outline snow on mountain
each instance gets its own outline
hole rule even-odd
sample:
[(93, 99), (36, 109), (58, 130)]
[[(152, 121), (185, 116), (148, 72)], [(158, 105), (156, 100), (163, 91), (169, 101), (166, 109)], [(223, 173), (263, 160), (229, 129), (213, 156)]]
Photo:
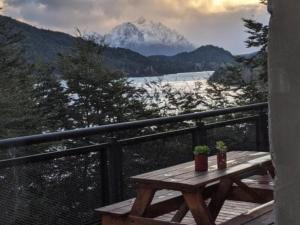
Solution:
[(141, 18), (136, 21), (124, 23), (115, 27), (109, 34), (105, 35), (105, 42), (112, 47), (118, 47), (127, 48), (140, 53), (147, 56), (154, 55), (168, 55), (166, 56), (174, 55), (178, 53), (187, 51), (191, 51), (195, 49), (193, 45), (182, 35), (178, 34), (176, 31), (171, 29), (159, 22), (148, 21), (143, 18)]

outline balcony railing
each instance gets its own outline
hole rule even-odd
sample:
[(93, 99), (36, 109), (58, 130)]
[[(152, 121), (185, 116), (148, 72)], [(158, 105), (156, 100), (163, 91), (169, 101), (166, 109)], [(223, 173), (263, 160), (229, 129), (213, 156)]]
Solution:
[[(151, 142), (158, 140), (174, 138), (189, 135), (191, 138), (191, 147), (209, 142), (208, 132), (214, 129), (247, 124), (254, 124), (256, 145), (254, 150), (268, 151), (268, 128), (267, 103), (261, 103), (246, 106), (180, 115), (171, 117), (150, 119), (138, 121), (107, 125), (96, 127), (22, 137), (12, 138), (4, 140), (0, 140), (0, 148), (2, 152), (7, 151), (13, 152), (12, 157), (0, 160), (0, 178), (8, 175), (15, 176), (17, 172), (29, 167), (34, 171), (38, 170), (30, 167), (32, 165), (47, 163), (52, 162), (50, 169), (58, 167), (55, 160), (63, 160), (58, 163), (68, 164), (66, 157), (76, 158), (84, 155), (88, 155), (95, 160), (94, 165), (99, 165), (99, 183), (101, 183), (101, 188), (99, 189), (101, 201), (95, 201), (98, 207), (110, 203), (118, 201), (124, 198), (124, 190), (129, 184), (125, 181), (127, 169), (124, 165), (124, 148), (131, 146), (139, 146), (144, 143)], [(81, 217), (86, 217), (85, 221), (78, 224), (92, 224), (96, 217), (91, 213), (94, 206), (85, 206), (85, 209), (90, 208), (90, 213), (84, 214), (82, 209), (78, 214)], [(18, 221), (22, 221), (22, 216), (18, 216), (18, 207), (14, 207), (15, 212), (5, 212), (9, 215), (14, 215)], [(16, 186), (10, 188), (24, 188), (25, 185), (19, 180), (9, 183)], [(47, 150), (33, 154), (31, 150), (36, 148), (37, 145), (41, 146)], [(48, 171), (47, 179), (43, 179), (43, 182), (51, 183), (50, 177), (59, 177), (52, 174)], [(76, 142), (75, 147), (67, 147), (74, 145), (73, 140), (79, 140), (83, 143), (89, 143), (83, 147)], [(86, 177), (91, 176), (90, 168), (82, 166), (80, 169), (85, 168)], [(94, 187), (96, 185), (86, 185), (85, 188), (80, 188), (81, 192), (85, 191)], [(0, 214), (0, 225), (4, 222), (8, 224), (5, 216)], [(68, 206), (76, 208), (79, 203), (77, 199), (74, 203), (68, 203)], [(60, 143), (59, 146), (64, 148), (48, 148), (52, 144)], [(51, 224), (65, 224), (58, 220), (53, 219)], [(24, 155), (17, 154), (20, 147), (25, 153)], [(1, 196), (5, 192), (0, 188), (0, 207), (1, 205)], [(60, 177), (66, 177), (69, 172), (65, 171), (65, 174), (59, 174)], [(78, 179), (77, 182), (85, 184), (85, 180)], [(24, 182), (28, 185), (38, 186), (33, 182), (31, 184)], [(141, 132), (148, 127), (148, 133)], [(150, 148), (149, 150), (154, 152), (158, 149)], [(94, 137), (92, 140), (86, 141), (90, 137)], [(39, 176), (44, 176), (41, 170)], [(169, 126), (161, 130), (160, 127)], [(7, 177), (2, 180), (10, 180)], [(81, 163), (86, 159), (82, 158)], [(26, 154), (27, 149), (30, 154)], [(20, 210), (20, 214), (25, 213)], [(70, 221), (68, 224), (74, 224)], [(94, 182), (97, 183), (96, 177)]]

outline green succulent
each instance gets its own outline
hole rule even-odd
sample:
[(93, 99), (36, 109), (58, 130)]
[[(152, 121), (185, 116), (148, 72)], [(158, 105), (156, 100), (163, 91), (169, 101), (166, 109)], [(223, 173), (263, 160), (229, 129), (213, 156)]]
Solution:
[(193, 151), (195, 155), (203, 154), (208, 155), (209, 151), (209, 147), (206, 145), (202, 145), (200, 146), (196, 146), (194, 147), (194, 151)]
[(227, 152), (228, 148), (224, 142), (222, 141), (217, 141), (216, 144), (216, 149), (220, 152)]

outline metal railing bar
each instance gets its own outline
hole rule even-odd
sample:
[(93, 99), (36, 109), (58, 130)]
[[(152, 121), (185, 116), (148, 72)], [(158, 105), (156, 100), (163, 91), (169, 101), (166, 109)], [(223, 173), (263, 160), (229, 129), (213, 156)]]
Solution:
[(245, 117), (237, 119), (230, 120), (214, 123), (209, 124), (205, 125), (205, 128), (208, 129), (213, 129), (222, 127), (232, 125), (245, 123), (250, 122), (254, 122), (260, 117), (258, 116), (248, 116), (250, 117)]
[(30, 163), (34, 163), (39, 162), (51, 160), (69, 156), (72, 156), (84, 154), (92, 152), (97, 152), (105, 150), (105, 148), (109, 146), (109, 143), (102, 143), (104, 144), (99, 144), (91, 146), (80, 147), (56, 152), (45, 153), (26, 156), (8, 159), (0, 160), (0, 169), (8, 167), (23, 165)]
[(195, 130), (197, 128), (195, 127), (190, 127), (192, 128), (181, 129), (173, 131), (163, 132), (155, 134), (147, 135), (131, 138), (119, 140), (118, 143), (122, 144), (123, 145), (133, 145), (144, 142), (157, 140), (160, 139), (166, 138), (183, 135), (184, 134), (188, 134)]
[[(89, 146), (80, 147), (62, 151), (32, 155), (10, 159), (0, 160), (0, 168), (3, 168), (12, 166), (23, 165), (28, 163), (32, 163), (50, 160), (64, 157), (68, 156), (72, 156), (90, 153), (91, 152), (98, 152), (104, 150), (110, 145), (108, 142), (100, 144)], [(118, 143), (123, 146), (136, 144), (144, 142), (156, 140), (170, 137), (179, 136), (183, 134), (188, 134), (193, 132), (198, 127), (190, 127), (192, 128), (181, 129), (173, 131), (163, 132), (155, 134), (141, 136), (137, 137), (118, 140)], [(238, 124), (255, 121), (259, 116), (251, 116), (249, 117), (245, 117), (237, 119), (209, 124), (205, 125), (205, 129), (212, 129), (226, 126), (231, 125)]]
[(195, 119), (199, 119), (216, 116), (239, 112), (254, 110), (263, 109), (268, 107), (268, 103), (259, 103), (256, 104), (238, 107), (208, 111), (195, 113), (185, 114), (176, 116), (161, 118), (157, 118), (137, 121), (106, 125), (90, 128), (85, 128), (74, 130), (58, 132), (28, 136), (6, 139), (0, 141), (0, 147), (5, 147), (22, 146), (35, 144), (39, 144), (45, 142), (50, 142), (59, 141), (64, 139), (85, 137), (94, 135), (123, 130), (139, 128), (151, 126), (156, 125), (161, 125), (171, 123), (186, 121)]

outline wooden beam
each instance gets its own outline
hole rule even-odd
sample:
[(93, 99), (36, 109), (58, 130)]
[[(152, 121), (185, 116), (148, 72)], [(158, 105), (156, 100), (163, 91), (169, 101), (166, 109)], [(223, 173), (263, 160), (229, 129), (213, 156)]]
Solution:
[(265, 203), (270, 201), (274, 199), (273, 193), (273, 189), (269, 188), (271, 189), (254, 188), (250, 187), (252, 190), (259, 194), (259, 196), (263, 196), (263, 199), (259, 199), (255, 198), (246, 192), (238, 186), (233, 185), (232, 189), (228, 197), (228, 200), (239, 201), (255, 203)]
[(183, 196), (179, 196), (171, 199), (150, 205), (146, 211), (145, 216), (149, 218), (153, 218), (172, 212), (178, 210), (183, 203), (184, 201)]
[(249, 187), (244, 183), (240, 180), (236, 179), (235, 178), (234, 183), (238, 185), (242, 191), (242, 194), (249, 195), (249, 197), (253, 199), (255, 202), (260, 203), (264, 203), (266, 202), (265, 198), (266, 197), (261, 195), (253, 189)]
[(213, 225), (215, 224), (206, 205), (205, 201), (203, 197), (200, 189), (194, 192), (183, 192), (183, 194), (185, 201), (195, 220), (197, 224), (198, 225)]
[(174, 222), (181, 222), (188, 212), (189, 210), (188, 205), (187, 207), (186, 203), (183, 203), (180, 207), (179, 209), (173, 217), (171, 221)]
[(208, 207), (209, 211), (214, 222), (215, 221), (220, 212), (222, 207), (230, 192), (232, 187), (233, 182), (232, 180), (228, 178), (223, 178), (225, 179), (221, 179), (217, 191), (212, 195), (211, 200)]
[(151, 188), (143, 187), (139, 187), (137, 193), (137, 197), (132, 207), (132, 209), (130, 215), (137, 216), (144, 216), (145, 213), (148, 207), (151, 203), (155, 193), (157, 191)]

